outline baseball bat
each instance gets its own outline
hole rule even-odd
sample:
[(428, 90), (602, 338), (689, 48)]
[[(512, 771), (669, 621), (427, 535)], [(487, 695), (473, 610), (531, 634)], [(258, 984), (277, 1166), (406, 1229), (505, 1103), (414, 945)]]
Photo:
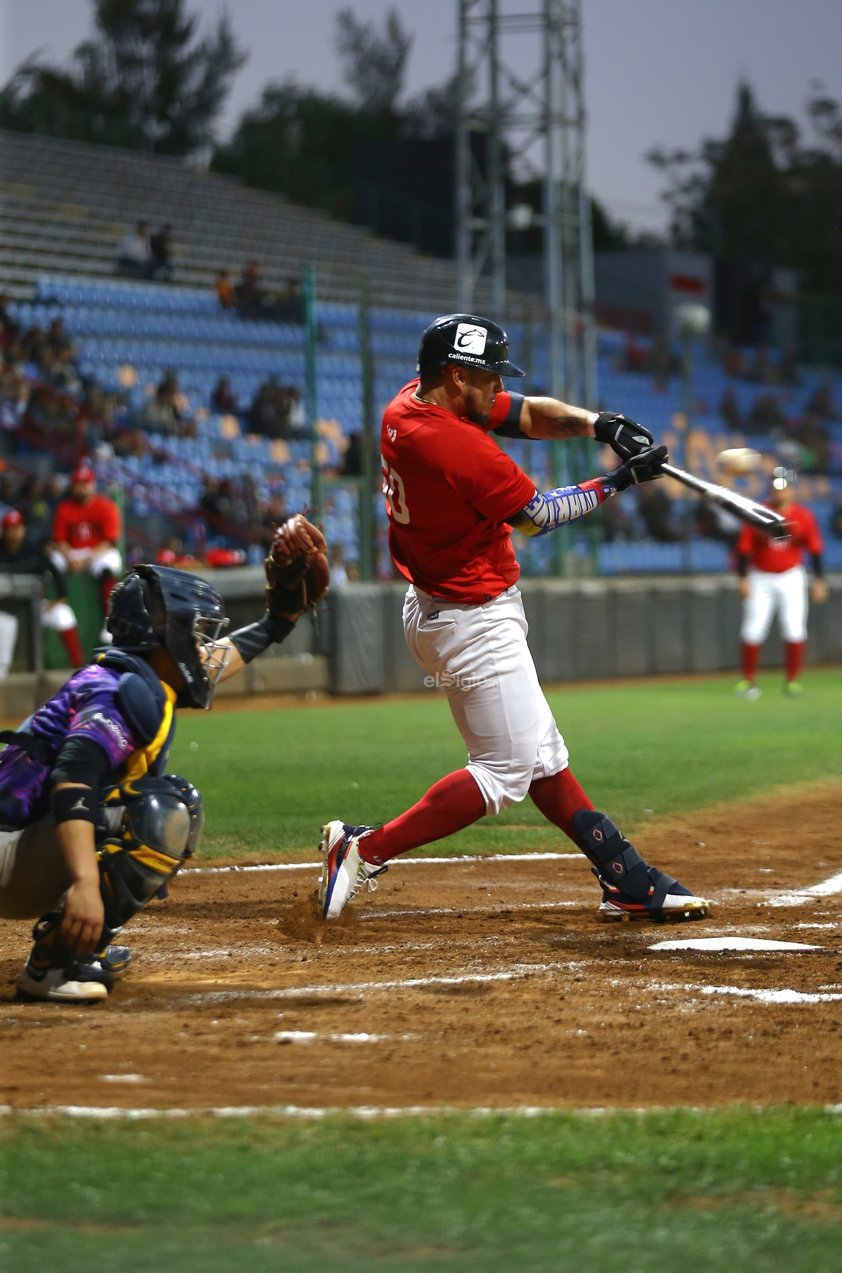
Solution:
[(785, 518), (772, 509), (728, 489), (698, 477), (669, 463), (664, 463), (661, 468), (663, 474), (702, 494), (712, 502), (727, 510), (740, 520), (766, 532), (774, 537), (785, 534)]

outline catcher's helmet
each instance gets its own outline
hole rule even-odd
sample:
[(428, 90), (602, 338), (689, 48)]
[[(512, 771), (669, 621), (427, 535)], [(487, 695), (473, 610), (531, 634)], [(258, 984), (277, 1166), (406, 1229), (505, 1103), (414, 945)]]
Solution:
[(112, 635), (114, 646), (128, 653), (145, 654), (161, 646), (169, 653), (182, 673), (184, 684), (176, 701), (179, 706), (210, 707), (215, 689), (230, 654), (229, 648), (219, 643), (228, 622), (221, 597), (211, 585), (186, 571), (170, 567), (141, 564), (128, 573), (112, 592), (106, 626)]
[(526, 373), (509, 361), (509, 346), (507, 333), (498, 323), (480, 316), (469, 314), (449, 314), (438, 318), (424, 330), (421, 336), (418, 355), (417, 370), (423, 378), (452, 363), (475, 367), (503, 376), (522, 377)]

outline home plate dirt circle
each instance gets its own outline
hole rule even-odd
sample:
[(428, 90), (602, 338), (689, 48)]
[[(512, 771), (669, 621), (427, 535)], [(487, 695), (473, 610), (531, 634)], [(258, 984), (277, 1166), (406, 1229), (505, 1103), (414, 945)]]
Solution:
[(152, 904), (124, 930), (135, 963), (105, 1002), (88, 1008), (15, 1002), (13, 986), (31, 943), (30, 923), (0, 924), (0, 1107), (8, 1111), (69, 1109), (90, 1117), (133, 1112), (177, 1117), (191, 1111), (308, 1117), (336, 1109), (386, 1115), (404, 1110), (585, 1109), (782, 1104), (842, 1105), (842, 838), (838, 833), (838, 788), (830, 782), (765, 794), (761, 801), (648, 820), (634, 838), (647, 857), (716, 902), (710, 919), (668, 927), (644, 923), (603, 924), (596, 918), (599, 894), (587, 865), (560, 837), (557, 855), (533, 854), (527, 830), (512, 831), (512, 855), (479, 860), (395, 863), (377, 889), (328, 925), (317, 916), (314, 903), (318, 867), (315, 850), (251, 871), (186, 870), (175, 882), (168, 900)]

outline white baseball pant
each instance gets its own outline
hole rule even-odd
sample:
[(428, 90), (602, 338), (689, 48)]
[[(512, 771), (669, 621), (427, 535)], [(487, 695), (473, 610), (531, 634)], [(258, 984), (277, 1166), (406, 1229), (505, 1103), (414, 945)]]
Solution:
[(13, 661), (19, 626), (19, 622), (16, 616), (0, 610), (0, 679), (4, 679), (9, 673)]
[[(92, 551), (86, 549), (70, 549), (69, 556), (71, 562), (83, 561), (89, 573), (97, 577), (104, 571), (109, 571), (118, 578), (121, 574), (123, 567), (121, 554), (116, 547), (110, 546)], [(66, 571), (68, 563), (64, 556), (57, 550), (50, 550), (49, 555), (59, 570)]]
[(561, 771), (568, 766), (569, 753), (543, 693), (527, 642), (528, 629), (520, 591), (514, 586), (484, 605), (465, 605), (434, 598), (410, 586), (402, 610), (407, 647), (427, 674), (429, 688), (444, 688), (455, 723), (468, 748), (468, 769), (479, 785), (489, 816), (525, 798), (532, 781)]
[(745, 644), (761, 645), (768, 633), (773, 617), (777, 611), (783, 641), (796, 643), (806, 641), (807, 631), (808, 593), (806, 571), (801, 564), (779, 573), (753, 570), (748, 573), (749, 594), (744, 604), (741, 638)]

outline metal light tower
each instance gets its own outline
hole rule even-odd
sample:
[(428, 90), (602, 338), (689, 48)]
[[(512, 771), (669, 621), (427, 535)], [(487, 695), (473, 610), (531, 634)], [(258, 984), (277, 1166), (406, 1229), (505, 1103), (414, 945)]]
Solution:
[[(543, 230), (544, 296), (550, 355), (550, 393), (570, 401), (594, 406), (596, 399), (594, 296), (590, 207), (585, 178), (585, 122), (580, 0), (458, 0), (458, 60), (459, 104), (457, 134), (456, 252), (459, 274), (459, 306), (470, 311), (479, 285), (489, 286), (494, 313), (504, 314), (506, 287), (506, 232), (521, 210), (506, 208), (504, 180), (506, 152), (519, 179), (542, 177), (544, 207), (531, 221)], [(480, 154), (474, 138), (483, 138)]]

